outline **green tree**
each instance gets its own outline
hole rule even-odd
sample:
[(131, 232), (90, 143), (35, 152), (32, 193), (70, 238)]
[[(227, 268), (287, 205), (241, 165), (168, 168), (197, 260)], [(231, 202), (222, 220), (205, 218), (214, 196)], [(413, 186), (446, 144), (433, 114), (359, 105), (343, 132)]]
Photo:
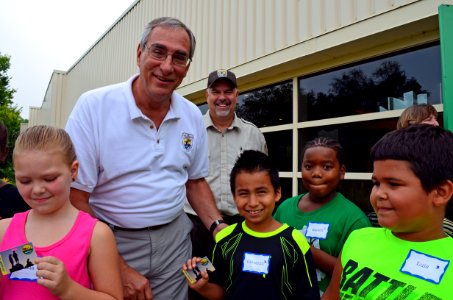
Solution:
[(13, 103), (13, 97), (16, 90), (10, 87), (10, 78), (7, 73), (10, 67), (10, 56), (0, 54), (0, 122), (4, 124), (8, 129), (9, 135), (8, 145), (10, 152), (5, 162), (0, 167), (0, 179), (5, 178), (10, 182), (14, 182), (14, 173), (12, 163), (11, 149), (13, 149), (14, 143), (20, 131), (20, 124), (25, 121), (20, 115), (21, 109)]

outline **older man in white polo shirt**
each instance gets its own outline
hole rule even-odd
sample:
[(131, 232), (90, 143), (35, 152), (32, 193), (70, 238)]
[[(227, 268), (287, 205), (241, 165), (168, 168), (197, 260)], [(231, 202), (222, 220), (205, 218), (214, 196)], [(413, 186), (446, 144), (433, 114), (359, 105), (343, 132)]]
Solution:
[(147, 25), (137, 48), (137, 62), (140, 72), (125, 82), (87, 92), (80, 97), (70, 116), (66, 127), (75, 145), (80, 166), (79, 174), (71, 192), (71, 201), (77, 208), (90, 212), (111, 226), (115, 235), (119, 252), (124, 260), (121, 267), (125, 299), (187, 299), (187, 285), (181, 271), (181, 266), (191, 255), (190, 232), (192, 225), (183, 210), (185, 199), (189, 201), (203, 221), (204, 226), (214, 228), (213, 234), (225, 226), (215, 205), (212, 193), (205, 179), (208, 174), (208, 151), (207, 138), (201, 113), (196, 106), (175, 92), (188, 71), (195, 47), (195, 39), (191, 31), (180, 21), (172, 18), (157, 18)]

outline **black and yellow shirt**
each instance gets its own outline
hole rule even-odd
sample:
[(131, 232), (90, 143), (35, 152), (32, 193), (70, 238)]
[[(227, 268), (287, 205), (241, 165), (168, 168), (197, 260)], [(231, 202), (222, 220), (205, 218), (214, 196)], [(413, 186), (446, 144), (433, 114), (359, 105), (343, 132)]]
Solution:
[(216, 237), (216, 244), (213, 254), (213, 264), (216, 269), (210, 276), (211, 281), (224, 287), (226, 291), (225, 299), (270, 299), (274, 300), (281, 299), (320, 299), (317, 283), (315, 269), (309, 246), (304, 236), (295, 229), (285, 224), (275, 231), (266, 233), (254, 232), (243, 223), (241, 224), (234, 224), (220, 231)]

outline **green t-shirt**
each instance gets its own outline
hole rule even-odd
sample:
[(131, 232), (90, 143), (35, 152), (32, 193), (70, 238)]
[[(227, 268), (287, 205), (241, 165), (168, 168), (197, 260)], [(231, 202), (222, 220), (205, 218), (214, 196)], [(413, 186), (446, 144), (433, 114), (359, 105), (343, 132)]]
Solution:
[[(356, 229), (370, 226), (369, 220), (359, 207), (344, 197), (340, 192), (333, 199), (318, 209), (310, 212), (303, 212), (298, 208), (298, 204), (304, 194), (300, 195), (285, 200), (278, 208), (273, 217), (281, 223), (285, 223), (301, 231), (306, 237), (309, 243), (315, 247), (337, 258), (347, 238), (352, 231)], [(325, 291), (330, 281), (330, 277), (317, 269), (318, 283), (321, 291)]]
[(453, 271), (451, 264), (453, 260), (453, 238), (447, 237), (441, 239), (423, 242), (413, 242), (397, 238), (388, 228), (365, 228), (353, 232), (345, 243), (341, 256), (343, 271), (340, 284), (340, 293), (341, 299), (395, 299), (416, 300), (423, 299), (427, 300), (452, 299)]

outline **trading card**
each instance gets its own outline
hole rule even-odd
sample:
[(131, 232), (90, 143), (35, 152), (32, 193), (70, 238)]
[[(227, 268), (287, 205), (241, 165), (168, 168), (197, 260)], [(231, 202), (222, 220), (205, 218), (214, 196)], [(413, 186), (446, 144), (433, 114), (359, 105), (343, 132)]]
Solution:
[(206, 271), (213, 272), (215, 269), (211, 262), (210, 261), (207, 257), (203, 257), (200, 262), (198, 262), (195, 268), (191, 270), (182, 270), (184, 274), (191, 284), (195, 283), (197, 280), (201, 278), (201, 271)]
[(36, 280), (36, 266), (34, 265), (34, 261), (37, 257), (34, 247), (32, 243), (28, 243), (0, 252), (0, 268), (3, 275), (11, 274), (10, 279)]

